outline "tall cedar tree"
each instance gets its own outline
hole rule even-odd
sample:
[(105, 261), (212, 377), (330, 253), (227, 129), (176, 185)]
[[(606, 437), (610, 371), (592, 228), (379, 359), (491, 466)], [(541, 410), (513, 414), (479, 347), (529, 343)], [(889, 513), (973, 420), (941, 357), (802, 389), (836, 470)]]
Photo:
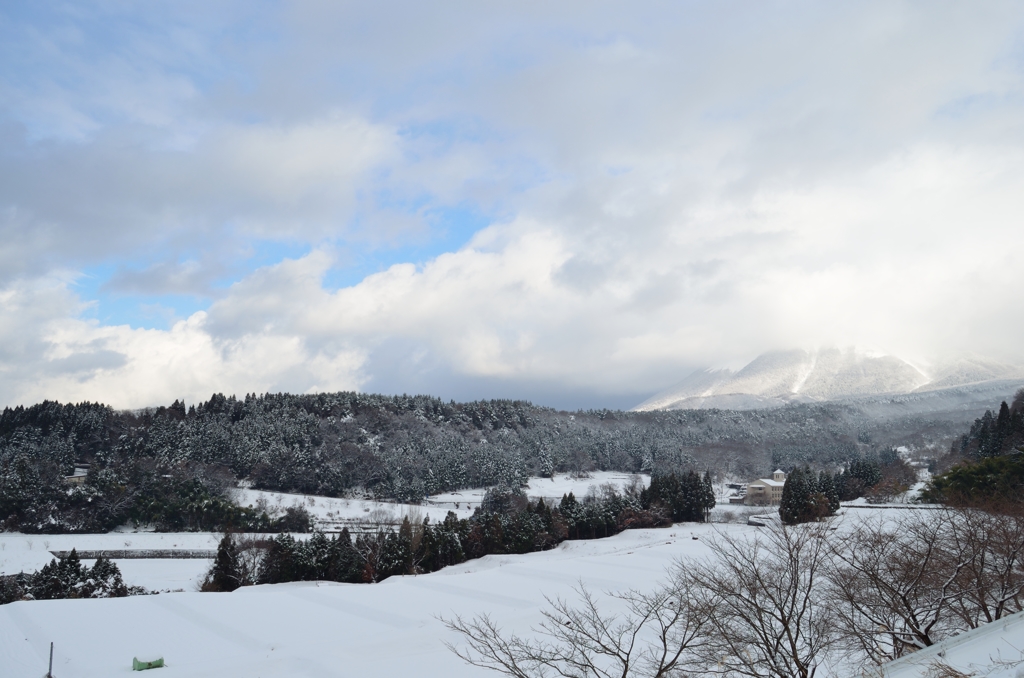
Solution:
[(779, 511), (783, 523), (789, 525), (819, 520), (834, 513), (833, 504), (838, 508), (838, 496), (829, 486), (832, 478), (825, 473), (816, 474), (808, 467), (794, 469), (788, 476), (783, 488)]
[(704, 516), (704, 522), (708, 522), (710, 517), (710, 512), (716, 504), (710, 470), (706, 470), (702, 484), (701, 505)]
[(818, 491), (828, 500), (829, 515), (834, 515), (840, 507), (840, 499), (838, 489), (836, 486), (834, 476), (826, 471), (821, 471), (818, 477)]
[(238, 568), (238, 560), (237, 548), (231, 534), (225, 534), (219, 544), (215, 560), (206, 583), (203, 588), (205, 591), (226, 592), (235, 591), (240, 585), (240, 578)]
[(694, 471), (690, 471), (678, 477), (675, 473), (652, 476), (650, 487), (641, 493), (641, 506), (645, 509), (660, 507), (670, 514), (673, 522), (705, 522), (711, 509), (715, 504), (714, 495), (709, 473), (702, 476)]

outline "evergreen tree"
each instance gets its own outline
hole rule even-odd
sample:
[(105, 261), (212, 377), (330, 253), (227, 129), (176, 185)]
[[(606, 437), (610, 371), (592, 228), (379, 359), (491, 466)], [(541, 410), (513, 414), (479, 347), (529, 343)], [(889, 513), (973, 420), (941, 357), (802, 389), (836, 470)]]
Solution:
[(559, 512), (566, 525), (570, 539), (579, 538), (579, 529), (585, 521), (585, 515), (579, 503), (572, 492), (565, 494), (564, 493), (559, 505)]
[(796, 468), (788, 475), (784, 486), (779, 510), (782, 521), (786, 524), (795, 524), (818, 520), (833, 514), (833, 502), (838, 508), (838, 496), (831, 486), (833, 478), (827, 473), (816, 474), (807, 466), (803, 468)]
[(330, 580), (349, 583), (360, 583), (362, 575), (363, 564), (359, 555), (355, 548), (347, 528), (343, 528), (333, 541), (332, 546), (333, 551), (329, 576)]
[(39, 571), (31, 575), (20, 575), (7, 583), (11, 589), (7, 595), (17, 594), (17, 599), (26, 594), (35, 599), (96, 598), (121, 597), (129, 594), (118, 567), (107, 558), (99, 558), (91, 569), (82, 565), (75, 548), (67, 556), (52, 560)]
[(900, 463), (901, 459), (897, 450), (891, 447), (887, 447), (879, 452), (879, 462), (882, 467), (892, 466)]
[(982, 457), (993, 456), (992, 445), (994, 422), (992, 412), (987, 409), (980, 421), (980, 427), (976, 434), (977, 444), (977, 456)]
[(544, 532), (552, 533), (553, 516), (551, 511), (546, 504), (543, 498), (539, 498), (536, 504), (531, 508), (540, 519), (542, 523)]
[(296, 562), (296, 544), (294, 538), (287, 534), (279, 534), (271, 543), (261, 563), (257, 582), (261, 584), (268, 584), (288, 582), (298, 580)]
[(990, 443), (990, 456), (996, 456), (1002, 453), (1003, 444), (1011, 434), (1011, 415), (1007, 404), (1004, 400), (1001, 405), (993, 427), (993, 432)]
[(24, 599), (29, 592), (30, 584), (30, 577), (21, 572), (17, 575), (0, 576), (0, 605), (9, 603)]
[(80, 597), (79, 592), (80, 586), (87, 576), (87, 569), (81, 565), (77, 550), (73, 548), (67, 556), (52, 560), (31, 578), (29, 592), (33, 598), (38, 600), (72, 598)]
[[(848, 492), (857, 495), (849, 498), (855, 498), (862, 496), (864, 491), (874, 486), (880, 482), (882, 478), (882, 474), (880, 465), (877, 461), (871, 460), (856, 460), (850, 463), (847, 474), (851, 477), (845, 481)], [(851, 479), (858, 482), (850, 483)]]
[(543, 521), (537, 514), (531, 511), (522, 511), (505, 517), (502, 523), (502, 528), (504, 540), (504, 551), (508, 553), (528, 553), (539, 549), (538, 537), (543, 531)]
[(406, 515), (398, 531), (389, 533), (385, 539), (381, 553), (378, 576), (378, 582), (391, 576), (409, 574), (412, 570), (413, 553), (411, 524)]
[(463, 541), (468, 530), (467, 521), (460, 521), (454, 512), (449, 511), (444, 520), (433, 527), (430, 532), (432, 560), (426, 568), (431, 571), (440, 569), (447, 566), (460, 563), (465, 561), (463, 546)]
[(670, 515), (673, 522), (704, 522), (715, 503), (713, 488), (709, 472), (703, 476), (692, 470), (680, 476), (673, 473), (652, 476), (650, 487), (640, 494), (641, 508), (648, 509), (655, 507), (661, 507)]
[(834, 515), (840, 507), (840, 501), (838, 488), (836, 486), (834, 476), (823, 470), (818, 477), (818, 491), (827, 499), (828, 503), (829, 515)]
[(332, 542), (321, 531), (315, 531), (307, 541), (297, 544), (299, 555), (298, 563), (299, 575), (299, 580), (307, 581), (330, 580), (331, 563), (334, 553)]
[(238, 567), (237, 547), (231, 534), (225, 534), (219, 544), (215, 559), (202, 590), (206, 591), (227, 592), (233, 591), (240, 586), (240, 577)]
[(82, 590), (82, 597), (97, 598), (123, 597), (128, 595), (128, 590), (123, 581), (122, 575), (116, 564), (108, 558), (100, 557), (89, 571)]
[(707, 522), (710, 516), (710, 512), (716, 505), (713, 486), (710, 473), (710, 470), (705, 472), (702, 484), (702, 496), (703, 522)]
[(801, 468), (795, 468), (787, 477), (783, 488), (779, 510), (781, 519), (784, 524), (791, 525), (807, 521), (808, 505), (810, 505), (812, 489), (809, 485), (807, 476)]

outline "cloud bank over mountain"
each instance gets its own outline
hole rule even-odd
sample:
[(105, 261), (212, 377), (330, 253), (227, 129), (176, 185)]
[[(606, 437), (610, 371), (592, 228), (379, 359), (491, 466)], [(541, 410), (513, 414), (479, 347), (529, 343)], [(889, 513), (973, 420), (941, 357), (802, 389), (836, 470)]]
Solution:
[[(447, 398), (520, 397), (564, 407), (631, 406), (703, 365), (741, 367), (766, 351), (856, 345), (923, 364), (967, 352), (1021, 365), (1024, 231), (1024, 83), (1022, 79), (1024, 12), (1015, 2), (972, 5), (896, 2), (764, 4), (632, 3), (487, 6), (294, 2), (264, 6), (156, 3), (143, 10), (105, 4), (0, 10), (0, 383), (0, 404), (89, 399), (133, 407), (224, 392), (340, 390), (431, 392)], [(914, 372), (896, 372), (900, 385), (914, 384)]]

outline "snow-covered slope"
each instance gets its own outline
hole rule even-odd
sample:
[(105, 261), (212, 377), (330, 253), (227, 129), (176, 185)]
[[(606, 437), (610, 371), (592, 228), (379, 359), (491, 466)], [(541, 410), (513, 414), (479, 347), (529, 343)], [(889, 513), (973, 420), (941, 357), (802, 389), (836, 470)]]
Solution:
[[(654, 588), (675, 559), (708, 554), (704, 541), (715, 529), (708, 525), (680, 525), (673, 528), (629, 531), (608, 539), (566, 542), (552, 551), (516, 556), (490, 556), (427, 575), (394, 577), (376, 585), (299, 583), (245, 588), (230, 594), (173, 593), (118, 599), (17, 602), (0, 607), (0, 675), (4, 678), (38, 678), (46, 673), (49, 643), (54, 642), (54, 675), (63, 678), (130, 676), (132, 656), (163, 656), (168, 666), (153, 675), (163, 678), (245, 676), (275, 678), (342, 676), (412, 676), (453, 678), (488, 675), (486, 671), (467, 666), (445, 648), (443, 641), (460, 642), (437, 618), (488, 613), (505, 630), (526, 633), (539, 622), (545, 596), (574, 599), (572, 587), (584, 582), (595, 593)], [(735, 534), (754, 531), (748, 526), (719, 526)], [(601, 596), (609, 608), (615, 602)]]
[(918, 390), (925, 391), (962, 387), (1010, 378), (1021, 378), (1024, 374), (1024, 370), (1015, 366), (972, 356), (940, 362), (929, 369), (932, 379)]
[[(175, 677), (261, 676), (265, 678), (341, 676), (412, 676), (453, 678), (492, 675), (464, 664), (444, 647), (444, 642), (461, 643), (437, 618), (486, 614), (506, 632), (530, 636), (540, 620), (546, 597), (576, 600), (572, 588), (582, 583), (598, 596), (600, 609), (614, 612), (618, 603), (605, 594), (631, 589), (652, 590), (675, 561), (709, 556), (708, 542), (719, 532), (738, 537), (755, 535), (759, 528), (743, 525), (680, 524), (666, 529), (628, 531), (607, 539), (565, 542), (552, 551), (510, 556), (489, 556), (426, 575), (394, 577), (374, 586), (309, 582), (245, 588), (230, 594), (170, 593), (119, 599), (33, 601), (0, 605), (0, 675), (4, 678), (36, 678), (45, 674), (50, 642), (54, 642), (54, 675), (63, 678), (130, 676), (132, 656), (162, 656), (168, 665), (154, 676)], [(1019, 643), (992, 643), (1000, 631), (996, 628), (946, 645), (952, 664), (995, 678), (1012, 678), (1013, 674), (984, 666), (996, 649), (1004, 651), (1003, 659), (1019, 660)], [(902, 677), (926, 675), (924, 669), (890, 673)], [(871, 509), (884, 518), (904, 509)], [(1009, 629), (1011, 641), (1020, 636), (1019, 625)]]
[(751, 409), (780, 406), (791, 403), (858, 399), (956, 389), (955, 393), (967, 393), (976, 387), (983, 389), (994, 382), (1018, 381), (1024, 386), (1024, 370), (1014, 366), (973, 357), (943, 362), (921, 369), (898, 357), (831, 348), (811, 352), (802, 350), (782, 351), (763, 354), (738, 371), (723, 370), (698, 370), (678, 384), (637, 406), (637, 411), (708, 408), (733, 409)]

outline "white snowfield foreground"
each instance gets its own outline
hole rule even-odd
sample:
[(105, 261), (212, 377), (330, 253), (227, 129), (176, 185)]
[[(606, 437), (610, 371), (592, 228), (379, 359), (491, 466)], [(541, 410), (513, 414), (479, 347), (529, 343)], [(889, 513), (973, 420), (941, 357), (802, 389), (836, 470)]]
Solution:
[(964, 633), (886, 664), (883, 668), (883, 678), (914, 678), (927, 675), (935, 665), (947, 666), (968, 675), (990, 678), (1019, 678), (1024, 675), (1024, 664), (1019, 664), (1024, 657), (1024, 612), (1020, 612)]
[[(593, 592), (654, 588), (675, 559), (707, 554), (705, 539), (713, 533), (713, 526), (682, 524), (673, 528), (629, 531), (608, 539), (566, 542), (552, 551), (516, 556), (490, 556), (427, 575), (391, 578), (377, 585), (299, 583), (245, 588), (230, 594), (174, 593), (117, 599), (18, 602), (0, 607), (0, 675), (4, 678), (38, 678), (46, 673), (50, 641), (54, 641), (54, 675), (60, 678), (131, 676), (132, 656), (162, 656), (168, 665), (154, 674), (157, 678), (238, 676), (268, 678), (346, 676), (406, 676), (455, 678), (493, 674), (464, 664), (444, 647), (443, 641), (460, 642), (436, 617), (489, 613), (502, 627), (522, 633), (538, 623), (545, 596), (574, 598), (572, 588), (582, 580)], [(731, 532), (752, 532), (758, 528), (731, 525), (718, 527)]]

